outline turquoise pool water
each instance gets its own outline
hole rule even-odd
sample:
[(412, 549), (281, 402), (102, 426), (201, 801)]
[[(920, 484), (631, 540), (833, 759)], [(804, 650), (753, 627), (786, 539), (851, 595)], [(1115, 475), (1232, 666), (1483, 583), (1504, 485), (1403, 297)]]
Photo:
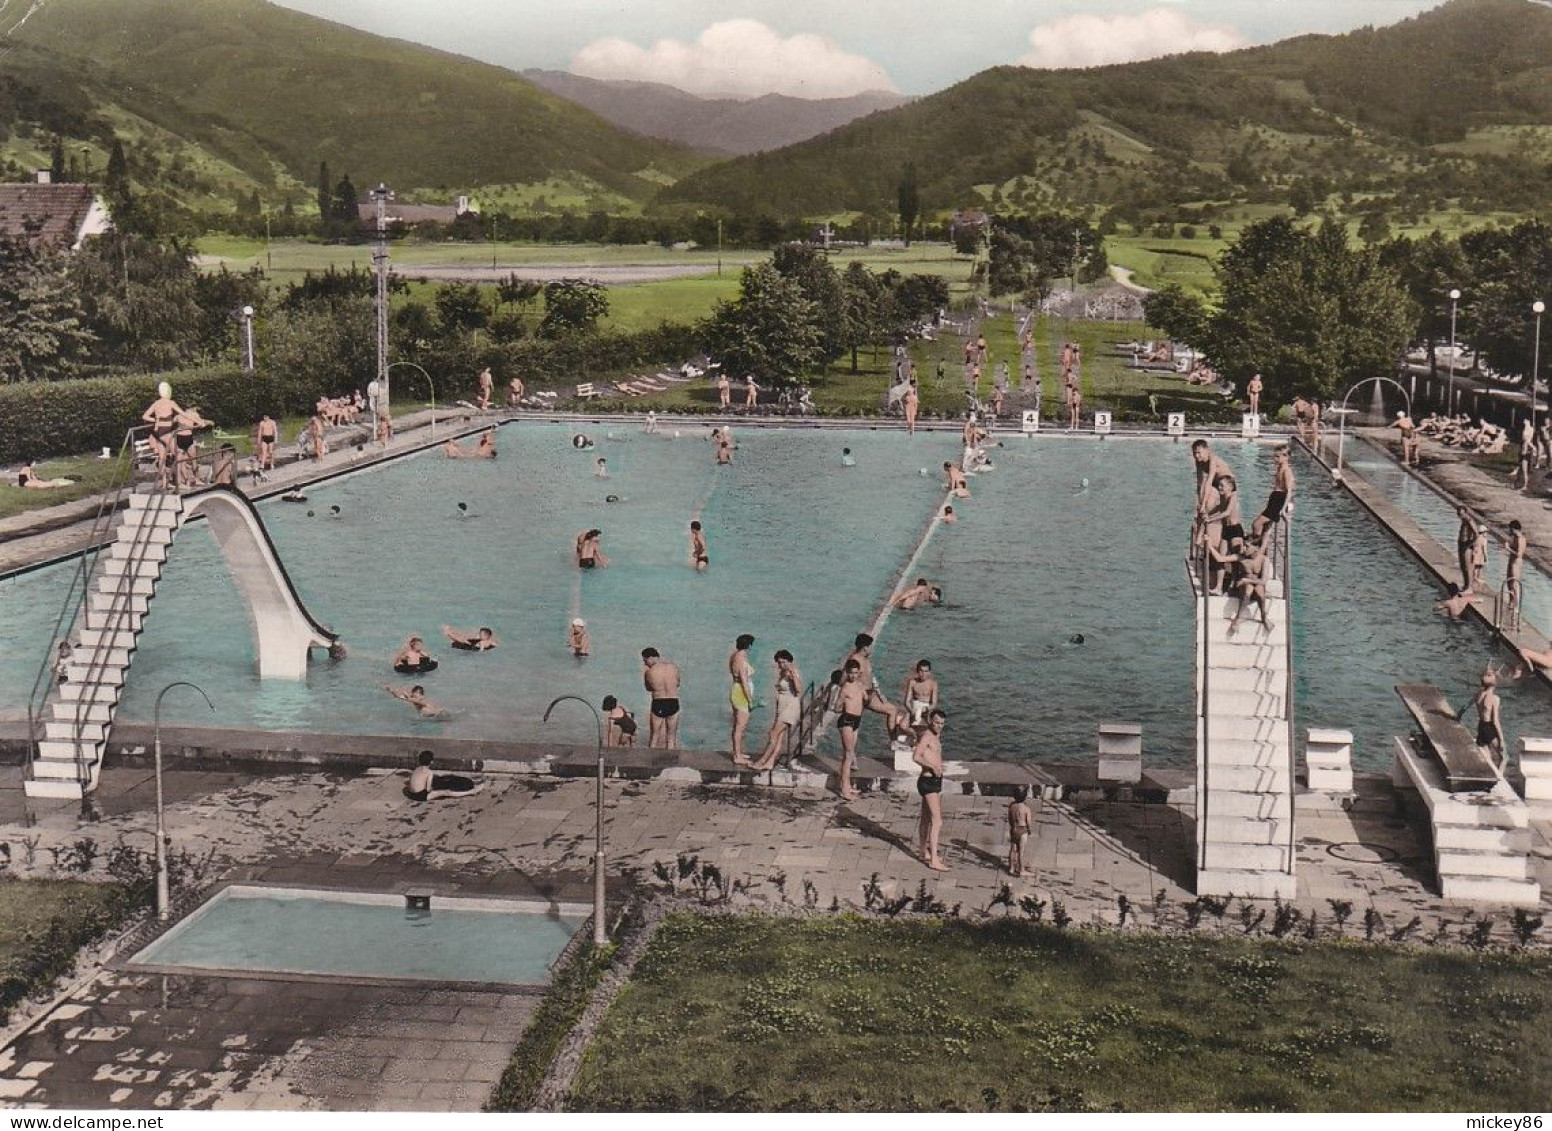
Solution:
[(568, 905), (557, 908), (506, 901), (433, 898), (430, 911), (409, 911), (402, 896), (229, 886), (130, 960), (131, 965), (219, 970), (467, 982), (541, 984), (548, 981), (550, 967), (587, 916), (587, 909)]
[[(1385, 453), (1366, 440), (1358, 439), (1349, 444), (1345, 464), (1382, 492), (1450, 552), (1455, 551), (1460, 520), (1453, 506), (1425, 483), (1409, 474)], [(1552, 632), (1552, 579), (1528, 562), (1524, 571), (1522, 617), (1527, 625), (1536, 627), (1544, 636)], [(1490, 533), (1488, 565), (1484, 573), (1485, 599), (1481, 608), (1492, 616), (1493, 601), (1504, 580), (1506, 560), (1499, 538), (1505, 532), (1496, 529)]]
[[(1186, 765), (1194, 759), (1194, 617), (1183, 564), (1194, 478), (1187, 445), (1150, 441), (1087, 443), (1009, 441), (995, 472), (974, 479), (962, 521), (934, 536), (923, 556), (921, 573), (946, 585), (948, 608), (892, 614), (880, 640), (877, 668), (888, 673), (891, 695), (917, 658), (932, 659), (950, 718), (944, 741), (950, 756), (1086, 758), (1094, 754), (1099, 721), (1140, 722), (1146, 764)], [(1295, 720), (1298, 735), (1311, 726), (1351, 728), (1359, 764), (1374, 770), (1389, 766), (1390, 736), (1410, 730), (1410, 721), (1392, 689), (1397, 682), (1434, 681), (1463, 707), (1494, 648), (1489, 634), (1474, 625), (1451, 623), (1430, 610), (1439, 595), (1428, 574), (1315, 464), (1298, 456), (1294, 526)], [(1537, 680), (1502, 687), (1507, 735), (1552, 734), (1552, 698)], [(1263, 507), (1271, 474), (1270, 446), (1220, 442), (1218, 451), (1237, 473), (1247, 521)]]
[[(651, 644), (684, 669), (684, 745), (724, 750), (728, 724), (726, 658), (736, 634), (754, 633), (757, 688), (771, 702), (771, 653), (790, 648), (807, 679), (823, 683), (856, 632), (869, 626), (942, 499), (938, 468), (957, 453), (957, 436), (739, 428), (736, 463), (717, 469), (702, 428), (648, 437), (631, 424), (589, 426), (599, 450), (575, 452), (570, 426), (523, 424), (502, 429), (499, 461), (448, 461), (433, 452), (311, 489), (307, 505), (267, 502), (261, 510), (307, 605), (351, 647), (342, 664), (316, 658), (306, 683), (258, 682), (245, 614), (203, 523), (181, 533), (134, 661), (120, 719), (149, 722), (156, 693), (170, 680), (193, 679), (210, 692), (220, 725), (272, 730), (591, 743), (592, 719), (577, 705), (563, 706), (549, 727), (539, 717), (555, 695), (617, 696), (646, 721), (638, 651)], [(1099, 721), (1141, 721), (1149, 764), (1191, 764), (1194, 618), (1182, 566), (1194, 480), (1186, 443), (1011, 438), (992, 472), (975, 478), (959, 522), (932, 535), (915, 570), (945, 586), (947, 606), (892, 614), (880, 635), (875, 671), (892, 698), (917, 657), (933, 659), (951, 718), (944, 744), (950, 757), (1090, 758)], [(1435, 681), (1463, 705), (1493, 647), (1485, 631), (1433, 615), (1436, 590), (1422, 569), (1319, 469), (1301, 459), (1294, 531), (1297, 725), (1353, 728), (1362, 766), (1388, 765), (1390, 736), (1409, 726), (1392, 686), (1399, 681)], [(39, 646), (0, 651), (0, 700), (19, 713), (47, 640), (68, 566), (0, 581), (0, 618), (10, 638)], [(425, 636), (442, 667), (421, 681), (452, 718), (423, 721), (380, 689), (414, 682), (389, 671), (389, 658), (410, 632)], [(1535, 682), (1503, 689), (1508, 734), (1552, 734), (1552, 705)], [(1267, 445), (1219, 444), (1240, 477), (1247, 518), (1261, 508), (1271, 467)], [(483, 656), (451, 651), (439, 635), (440, 624), (494, 626), (502, 646)], [(574, 535), (598, 525), (611, 567), (584, 575), (570, 563)], [(713, 565), (702, 575), (689, 568), (687, 524), (697, 515), (705, 523)], [(164, 721), (200, 725), (212, 722), (196, 695), (165, 700)], [(578, 613), (590, 622), (593, 656), (578, 662), (566, 649), (566, 624)], [(870, 718), (862, 749), (885, 753), (883, 730)], [(757, 742), (771, 722), (771, 708), (756, 710), (750, 732)], [(607, 457), (611, 479), (593, 477), (597, 455)], [(857, 466), (842, 467), (841, 448), (852, 447)]]

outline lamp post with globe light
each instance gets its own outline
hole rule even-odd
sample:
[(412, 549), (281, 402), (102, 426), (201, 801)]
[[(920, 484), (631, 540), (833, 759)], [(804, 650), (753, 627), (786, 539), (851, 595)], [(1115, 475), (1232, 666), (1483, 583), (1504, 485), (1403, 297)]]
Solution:
[(1448, 294), (1451, 304), (1450, 329), (1450, 349), (1449, 394), (1446, 407), (1448, 413), (1452, 414), (1458, 409), (1458, 397), (1456, 392), (1455, 375), (1457, 352), (1456, 335), (1457, 305), (1462, 293), (1457, 289), (1452, 289)]
[(1541, 300), (1536, 300), (1532, 305), (1532, 311), (1535, 316), (1535, 328), (1533, 348), (1533, 361), (1530, 378), (1530, 419), (1533, 428), (1536, 421), (1537, 397), (1537, 383), (1539, 376), (1539, 356), (1541, 321), (1545, 308), (1545, 303)]
[(254, 340), (253, 322), (255, 311), (254, 307), (250, 305), (245, 305), (241, 308), (244, 336), (244, 361), (245, 369), (251, 374), (255, 369)]

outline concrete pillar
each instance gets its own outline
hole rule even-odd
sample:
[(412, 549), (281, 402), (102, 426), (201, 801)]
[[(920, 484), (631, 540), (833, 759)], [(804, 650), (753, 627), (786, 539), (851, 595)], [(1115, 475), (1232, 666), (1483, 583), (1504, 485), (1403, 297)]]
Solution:
[(1098, 778), (1103, 782), (1140, 783), (1142, 774), (1142, 729), (1139, 723), (1107, 723), (1098, 726)]
[(1354, 791), (1351, 763), (1353, 737), (1350, 731), (1339, 729), (1309, 728), (1306, 732), (1305, 756), (1308, 788), (1312, 790), (1347, 793)]

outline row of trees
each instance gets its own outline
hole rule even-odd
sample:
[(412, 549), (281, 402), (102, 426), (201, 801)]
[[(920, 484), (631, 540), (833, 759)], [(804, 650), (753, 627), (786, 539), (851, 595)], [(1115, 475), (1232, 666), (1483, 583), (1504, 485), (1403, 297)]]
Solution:
[(821, 369), (849, 354), (851, 372), (858, 372), (860, 349), (883, 347), (898, 339), (907, 327), (924, 321), (950, 300), (947, 281), (939, 276), (907, 275), (891, 270), (876, 274), (858, 261), (839, 271), (821, 250), (803, 242), (778, 246), (769, 262), (744, 268), (738, 299), (721, 302), (700, 332), (708, 353), (734, 374), (753, 373), (775, 384), (789, 384), (805, 374)]
[(1240, 384), (1256, 372), (1262, 374), (1266, 401), (1274, 407), (1300, 395), (1329, 401), (1359, 379), (1391, 373), (1410, 343), (1439, 343), (1450, 334), (1451, 289), (1462, 292), (1455, 309), (1457, 338), (1473, 345), (1491, 370), (1511, 379), (1528, 377), (1536, 354), (1533, 302), (1552, 294), (1552, 226), (1531, 219), (1508, 229), (1482, 229), (1451, 240), (1436, 232), (1420, 240), (1401, 238), (1378, 245), (1352, 247), (1342, 225), (1329, 218), (1311, 230), (1282, 217), (1251, 224), (1218, 260), (1219, 299), (1215, 307), (1171, 284), (1150, 295), (1144, 302), (1146, 321), (1176, 340), (1199, 348), (1222, 374)]

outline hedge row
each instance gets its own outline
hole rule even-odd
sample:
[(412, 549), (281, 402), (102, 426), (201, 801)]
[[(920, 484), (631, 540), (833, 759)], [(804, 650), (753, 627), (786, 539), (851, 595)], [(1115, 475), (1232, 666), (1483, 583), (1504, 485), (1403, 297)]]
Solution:
[[(339, 395), (366, 384), (361, 375), (278, 372), (251, 374), (234, 367), (215, 367), (156, 374), (0, 385), (0, 464), (82, 454), (106, 447), (116, 450), (154, 397), (158, 381), (169, 381), (179, 404), (197, 406), (203, 415), (229, 430), (245, 430), (266, 413), (278, 417), (309, 414), (319, 395)], [(500, 382), (518, 375), (532, 388), (559, 386), (642, 367), (676, 364), (695, 353), (697, 339), (691, 327), (666, 326), (634, 334), (597, 334), (556, 341), (533, 340), (426, 351), (412, 359), (432, 374), (440, 402), (470, 397), (479, 368), (492, 366)], [(417, 371), (401, 366), (391, 371), (396, 398), (426, 399), (431, 391)]]

